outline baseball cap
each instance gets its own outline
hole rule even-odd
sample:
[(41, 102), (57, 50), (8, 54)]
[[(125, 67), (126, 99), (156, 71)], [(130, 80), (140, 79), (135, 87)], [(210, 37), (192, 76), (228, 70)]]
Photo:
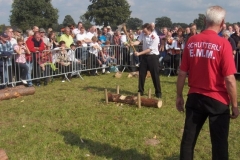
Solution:
[(39, 30), (40, 33), (45, 33), (45, 29), (41, 28)]
[(0, 34), (1, 37), (4, 38), (9, 38), (9, 36), (4, 32)]

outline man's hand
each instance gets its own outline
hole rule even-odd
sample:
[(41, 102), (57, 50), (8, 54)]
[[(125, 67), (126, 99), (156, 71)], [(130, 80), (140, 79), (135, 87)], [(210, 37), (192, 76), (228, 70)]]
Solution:
[(184, 100), (182, 96), (177, 96), (176, 101), (176, 107), (179, 112), (184, 112)]
[(238, 117), (239, 113), (238, 107), (233, 107), (232, 105), (231, 111), (232, 109), (232, 114), (230, 116), (231, 119), (236, 119)]
[(139, 56), (139, 52), (134, 52), (135, 56)]

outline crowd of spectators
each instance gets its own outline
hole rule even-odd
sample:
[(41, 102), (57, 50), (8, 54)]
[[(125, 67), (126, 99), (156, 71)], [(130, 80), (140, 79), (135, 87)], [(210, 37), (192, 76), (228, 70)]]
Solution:
[[(63, 76), (62, 81), (63, 83), (67, 79), (71, 79), (73, 70), (89, 69), (89, 74), (93, 76), (99, 75), (97, 68), (101, 67), (103, 73), (109, 73), (110, 69), (105, 66), (126, 65), (131, 65), (138, 67), (141, 60), (133, 54), (133, 49), (129, 42), (136, 40), (142, 31), (141, 32), (141, 27), (134, 31), (130, 28), (128, 31), (129, 38), (122, 30), (113, 31), (110, 26), (98, 28), (94, 25), (86, 29), (80, 21), (75, 28), (73, 24), (64, 28), (60, 32), (56, 32), (49, 28), (46, 30), (35, 25), (24, 34), (21, 29), (14, 29), (8, 26), (0, 36), (0, 84), (1, 88), (4, 88), (15, 81), (20, 81), (28, 86), (33, 86), (32, 78), (34, 81), (36, 86), (40, 86), (42, 81), (44, 81), (44, 85), (47, 85), (52, 75), (50, 71), (60, 70)], [(181, 60), (181, 54), (188, 39), (199, 32), (196, 25), (194, 24), (186, 28), (181, 28), (180, 26), (176, 26), (172, 29), (165, 27), (159, 29), (155, 29), (155, 23), (150, 23), (158, 35), (160, 40), (159, 47), (160, 54), (159, 59), (160, 64), (158, 69), (164, 70), (165, 74), (173, 75), (177, 73), (178, 67)], [(228, 39), (232, 46), (233, 50), (232, 54), (234, 59), (240, 45), (240, 37), (239, 26), (236, 24), (228, 26), (224, 24), (221, 32), (219, 32), (219, 36)], [(139, 49), (142, 47), (136, 47)]]

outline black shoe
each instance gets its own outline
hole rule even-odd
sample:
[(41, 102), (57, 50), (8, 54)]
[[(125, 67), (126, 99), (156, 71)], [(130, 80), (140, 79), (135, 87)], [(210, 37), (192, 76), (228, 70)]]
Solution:
[(42, 85), (39, 83), (37, 83), (36, 86), (40, 87)]
[(156, 98), (162, 98), (162, 94), (161, 93), (157, 93), (155, 94)]

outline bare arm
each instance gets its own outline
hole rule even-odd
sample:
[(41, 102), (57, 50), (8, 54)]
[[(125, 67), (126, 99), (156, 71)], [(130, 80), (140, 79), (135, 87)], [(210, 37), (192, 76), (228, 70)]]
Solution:
[(130, 43), (132, 44), (130, 45), (139, 45), (140, 43), (140, 41), (135, 41)]
[(27, 54), (30, 54), (30, 52), (27, 46), (28, 45), (23, 45), (25, 46), (25, 50)]
[(237, 100), (237, 96), (236, 81), (234, 75), (230, 75), (226, 77), (225, 76), (225, 81), (228, 94), (229, 95), (232, 107), (232, 113), (231, 118), (235, 119), (236, 118), (237, 118), (239, 114)]
[(135, 55), (138, 56), (150, 53), (152, 50), (150, 49), (146, 49), (146, 50), (139, 52), (135, 52)]
[(176, 106), (178, 111), (184, 111), (184, 101), (182, 93), (185, 82), (185, 80), (187, 76), (187, 72), (185, 72), (181, 70), (180, 69), (178, 76), (177, 83), (177, 87), (176, 85), (177, 89), (177, 93), (176, 102)]

